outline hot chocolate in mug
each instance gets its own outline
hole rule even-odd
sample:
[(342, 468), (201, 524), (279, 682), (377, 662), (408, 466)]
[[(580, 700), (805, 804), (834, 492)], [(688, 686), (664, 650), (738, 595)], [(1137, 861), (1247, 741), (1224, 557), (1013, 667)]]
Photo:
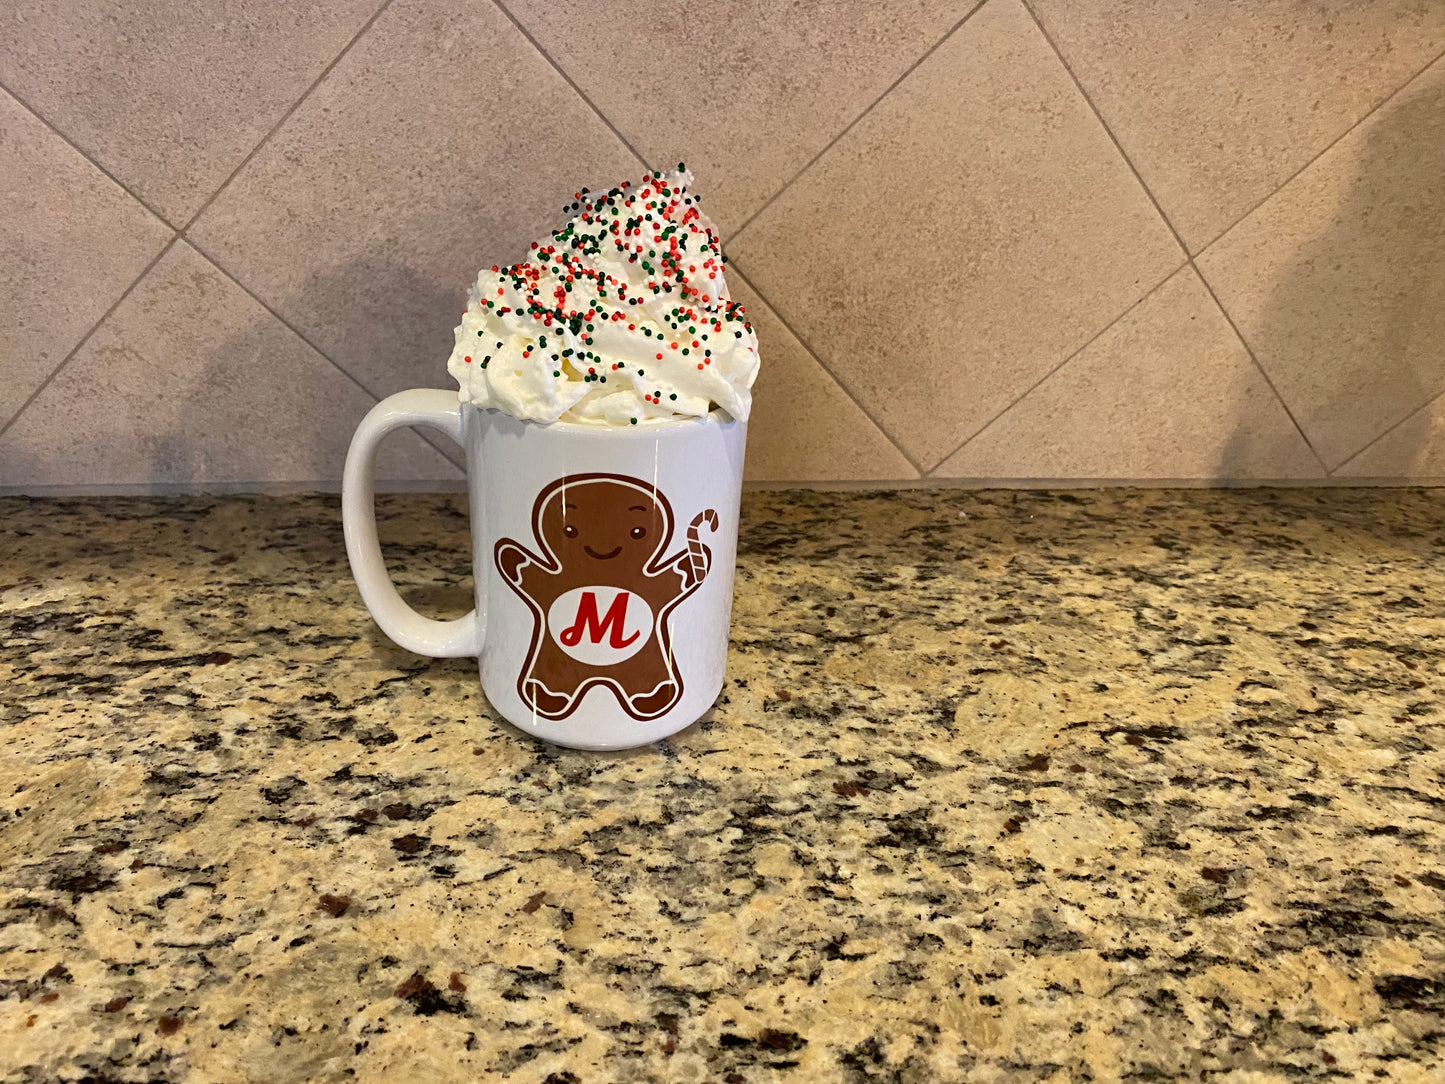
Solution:
[[(373, 408), (357, 429), (348, 452), (343, 485), (343, 525), (352, 571), (364, 602), (381, 629), (402, 648), (433, 657), (478, 656), (483, 690), (494, 709), (524, 732), (560, 745), (597, 750), (639, 746), (675, 733), (703, 716), (721, 692), (727, 652), (746, 426), (718, 409), (701, 418), (678, 418), (625, 427), (523, 421), (504, 413), (460, 403), (455, 392), (420, 389), (396, 393)], [(378, 443), (386, 433), (409, 425), (431, 427), (463, 447), (467, 465), (476, 610), (461, 619), (443, 622), (419, 615), (402, 600), (384, 569), (373, 510), (373, 468)]]

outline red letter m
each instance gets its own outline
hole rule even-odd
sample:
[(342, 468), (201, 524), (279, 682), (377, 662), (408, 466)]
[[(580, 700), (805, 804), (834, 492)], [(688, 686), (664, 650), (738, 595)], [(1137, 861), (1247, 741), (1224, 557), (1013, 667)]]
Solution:
[(560, 639), (565, 646), (574, 647), (579, 644), (585, 631), (588, 638), (594, 644), (599, 643), (605, 634), (609, 635), (608, 645), (614, 649), (625, 648), (634, 642), (641, 633), (635, 632), (624, 639), (623, 634), (627, 603), (629, 596), (628, 592), (620, 592), (610, 605), (605, 615), (599, 618), (596, 595), (591, 591), (584, 591), (579, 604), (575, 623), (561, 633)]

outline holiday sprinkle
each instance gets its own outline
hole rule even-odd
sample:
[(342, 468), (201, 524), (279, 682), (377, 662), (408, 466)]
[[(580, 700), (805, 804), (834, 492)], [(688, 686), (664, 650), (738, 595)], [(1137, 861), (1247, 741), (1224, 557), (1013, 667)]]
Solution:
[(530, 420), (629, 426), (687, 416), (703, 416), (715, 407), (742, 421), (748, 417), (758, 365), (757, 341), (741, 305), (729, 300), (718, 234), (689, 190), (692, 177), (680, 162), (676, 172), (651, 172), (638, 184), (626, 182), (602, 194), (581, 190), (564, 210), (573, 217), (546, 239), (533, 243), (525, 261), (480, 272), (459, 327), (447, 369), (459, 382), (461, 400)]

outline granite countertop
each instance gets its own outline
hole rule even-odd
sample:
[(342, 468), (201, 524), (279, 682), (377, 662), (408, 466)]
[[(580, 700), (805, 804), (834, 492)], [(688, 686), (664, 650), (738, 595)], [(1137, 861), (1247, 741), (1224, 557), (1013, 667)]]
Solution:
[[(471, 660), (424, 660), (393, 647), (370, 623), (351, 584), (332, 497), (0, 501), (0, 713), (0, 1079), (7, 1081), (664, 1081), (668, 1082), (1438, 1079), (1445, 1070), (1445, 713), (1445, 517), (1438, 492), (1299, 490), (1222, 492), (752, 493), (745, 500), (728, 684), (706, 720), (656, 747), (608, 755), (555, 749), (490, 719)], [(410, 599), (435, 613), (466, 610), (469, 585), (464, 497), (395, 495), (379, 503)]]

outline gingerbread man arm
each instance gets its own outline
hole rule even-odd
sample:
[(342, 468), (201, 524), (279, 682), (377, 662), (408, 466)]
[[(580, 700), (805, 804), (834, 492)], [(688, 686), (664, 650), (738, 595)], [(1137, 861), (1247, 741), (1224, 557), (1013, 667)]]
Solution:
[[(689, 526), (686, 533), (688, 548), (665, 562), (658, 571), (657, 583), (661, 586), (666, 584), (664, 596), (653, 601), (655, 605), (662, 605), (685, 598), (699, 588), (711, 569), (713, 555), (710, 547), (701, 541), (700, 530), (705, 525), (712, 533), (718, 529), (719, 519), (714, 509), (706, 509), (695, 517)], [(678, 586), (672, 590), (672, 574), (676, 574), (680, 579)]]
[(719, 517), (714, 509), (706, 509), (693, 519), (687, 530), (688, 549), (686, 567), (691, 571), (690, 587), (694, 588), (699, 585), (711, 569), (712, 559), (712, 550), (700, 540), (700, 528), (706, 526), (712, 534), (719, 529)]
[(705, 544), (696, 540), (690, 540), (688, 552), (678, 555), (679, 566), (690, 591), (700, 585), (710, 571), (712, 563), (712, 550)]
[(685, 551), (666, 561), (647, 577), (643, 590), (639, 591), (655, 611), (691, 592), (696, 585), (689, 586), (687, 573), (683, 565), (687, 556)]
[(556, 597), (555, 584), (559, 573), (548, 570), (542, 561), (524, 547), (508, 539), (500, 539), (495, 549), (495, 563), (502, 576), (518, 594), (540, 605), (544, 611)]
[(686, 531), (688, 548), (668, 563), (676, 566), (683, 579), (683, 594), (690, 594), (699, 587), (710, 571), (712, 562), (712, 549), (701, 541), (700, 528), (706, 526), (710, 532), (717, 532), (719, 525), (719, 519), (714, 509), (706, 509), (695, 516)]

